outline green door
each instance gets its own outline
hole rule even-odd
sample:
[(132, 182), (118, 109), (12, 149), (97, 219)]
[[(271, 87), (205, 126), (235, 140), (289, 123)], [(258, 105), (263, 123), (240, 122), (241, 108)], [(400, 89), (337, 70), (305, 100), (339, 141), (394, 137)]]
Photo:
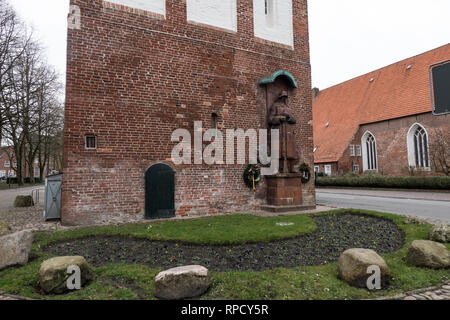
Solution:
[(171, 218), (175, 216), (175, 173), (172, 168), (164, 164), (156, 164), (149, 168), (146, 173), (146, 219)]

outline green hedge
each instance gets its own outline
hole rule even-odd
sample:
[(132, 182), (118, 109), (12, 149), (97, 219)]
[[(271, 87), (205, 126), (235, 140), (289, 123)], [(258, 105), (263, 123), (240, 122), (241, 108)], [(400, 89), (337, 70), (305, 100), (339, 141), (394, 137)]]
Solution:
[(329, 186), (352, 187), (390, 188), (415, 189), (450, 190), (450, 177), (445, 176), (435, 177), (419, 177), (415, 176), (409, 177), (400, 177), (376, 175), (367, 175), (355, 176), (349, 175), (351, 176), (337, 177), (318, 177), (316, 180), (316, 186)]
[[(18, 178), (16, 177), (9, 177), (6, 179), (6, 183), (9, 184), (18, 184)], [(31, 179), (28, 177), (29, 178), (24, 178), (24, 183), (31, 183)], [(40, 183), (40, 178), (35, 178), (35, 183), (38, 184)]]

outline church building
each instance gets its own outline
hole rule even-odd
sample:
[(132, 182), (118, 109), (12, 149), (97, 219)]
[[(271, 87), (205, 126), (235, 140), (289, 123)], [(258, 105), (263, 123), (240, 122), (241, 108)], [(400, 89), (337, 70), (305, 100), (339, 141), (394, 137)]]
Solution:
[(387, 175), (403, 176), (414, 175), (443, 175), (449, 170), (450, 112), (450, 43), (438, 48), (393, 64), (321, 91), (313, 89), (314, 153), (315, 171), (340, 176), (350, 173), (374, 172)]

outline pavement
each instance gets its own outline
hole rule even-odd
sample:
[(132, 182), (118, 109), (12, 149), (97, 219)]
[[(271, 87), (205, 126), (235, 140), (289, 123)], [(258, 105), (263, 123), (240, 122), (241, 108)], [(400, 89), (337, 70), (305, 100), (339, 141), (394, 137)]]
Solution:
[(450, 224), (450, 193), (432, 192), (404, 191), (374, 190), (342, 189), (318, 188), (316, 192), (317, 204), (334, 207), (363, 209), (404, 215), (415, 216), (429, 221), (433, 223), (443, 223)]
[[(0, 190), (0, 209), (4, 209), (13, 207), (14, 199), (15, 201), (16, 196), (21, 195), (31, 195), (33, 189), (44, 189), (44, 186), (32, 186), (34, 187), (15, 188), (3, 190)], [(44, 204), (44, 191), (40, 191), (40, 204)]]
[(409, 191), (405, 190), (401, 191), (394, 190), (390, 190), (356, 189), (351, 189), (329, 188), (317, 188), (317, 191), (321, 193), (333, 193), (359, 195), (394, 198), (402, 198), (420, 200), (450, 201), (450, 193), (441, 192), (423, 191)]

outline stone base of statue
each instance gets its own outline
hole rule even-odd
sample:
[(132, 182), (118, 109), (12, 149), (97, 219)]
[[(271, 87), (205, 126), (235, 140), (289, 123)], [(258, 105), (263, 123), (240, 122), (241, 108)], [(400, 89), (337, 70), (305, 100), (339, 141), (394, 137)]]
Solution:
[(266, 176), (267, 190), (267, 199), (268, 205), (273, 206), (298, 206), (302, 205), (302, 183), (301, 179), (302, 175), (299, 173), (280, 173), (273, 176)]
[(266, 212), (277, 213), (299, 212), (307, 211), (308, 210), (312, 210), (316, 209), (316, 206), (312, 205), (306, 205), (286, 206), (262, 205), (264, 206), (261, 206), (261, 210)]

